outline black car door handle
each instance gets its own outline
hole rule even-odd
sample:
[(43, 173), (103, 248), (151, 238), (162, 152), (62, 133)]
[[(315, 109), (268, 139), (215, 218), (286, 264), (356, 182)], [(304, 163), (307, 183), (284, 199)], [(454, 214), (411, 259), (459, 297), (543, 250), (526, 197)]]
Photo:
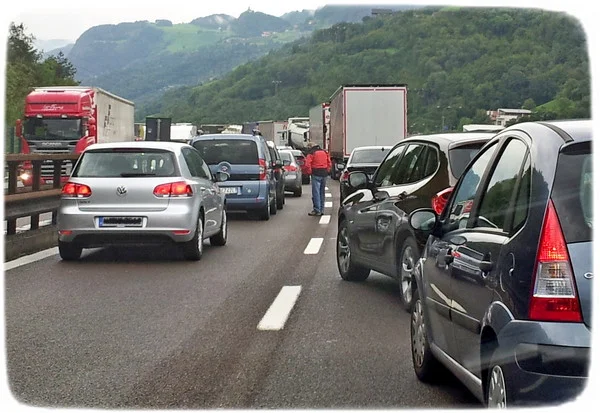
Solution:
[(484, 273), (489, 273), (493, 268), (493, 263), (490, 261), (482, 261), (479, 263), (479, 267), (483, 274)]

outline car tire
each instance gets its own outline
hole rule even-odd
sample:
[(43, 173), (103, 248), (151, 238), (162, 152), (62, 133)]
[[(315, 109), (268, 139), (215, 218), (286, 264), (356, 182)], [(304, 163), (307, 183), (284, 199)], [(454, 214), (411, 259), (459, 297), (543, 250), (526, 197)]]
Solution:
[(486, 389), (484, 395), (485, 395), (484, 404), (490, 408), (507, 408), (507, 403), (509, 396), (505, 378), (504, 370), (501, 363), (499, 361), (499, 349), (496, 349), (493, 354), (487, 371), (488, 375)]
[(357, 281), (355, 282), (365, 281), (368, 277), (371, 270), (369, 269), (354, 263), (352, 259), (347, 224), (346, 220), (342, 220), (338, 228), (338, 233), (336, 243), (336, 258), (338, 269), (342, 279), (348, 281)]
[(222, 221), (220, 231), (214, 236), (210, 237), (210, 241), (211, 245), (216, 246), (224, 246), (227, 242), (227, 235), (228, 231), (227, 224), (227, 215), (225, 209), (223, 209), (222, 214)]
[(278, 195), (276, 191), (275, 198), (276, 199), (271, 200), (269, 208), (270, 215), (276, 215), (277, 213)]
[(432, 352), (429, 344), (429, 340), (427, 334), (427, 329), (424, 310), (422, 302), (417, 291), (415, 291), (411, 313), (411, 318), (410, 323), (411, 353), (414, 371), (417, 377), (420, 381), (429, 383), (434, 382), (439, 375), (441, 365)]
[(59, 254), (62, 260), (69, 261), (73, 261), (78, 260), (81, 256), (82, 248), (73, 242), (68, 242), (58, 241)]
[(184, 257), (186, 260), (190, 260), (197, 261), (201, 259), (203, 251), (203, 240), (204, 230), (202, 214), (201, 216), (200, 214), (194, 236), (190, 241), (183, 243), (182, 248)]
[(308, 176), (303, 175), (302, 178), (302, 184), (309, 184), (310, 182), (310, 177)]
[(297, 197), (301, 197), (302, 195), (302, 188), (300, 185), (300, 187), (294, 190), (294, 196)]
[(285, 191), (283, 191), (279, 194), (278, 194), (276, 202), (277, 204), (277, 209), (283, 209), (285, 202)]
[(415, 289), (414, 283), (414, 270), (419, 258), (418, 251), (418, 247), (415, 240), (411, 237), (408, 237), (404, 242), (401, 247), (397, 265), (399, 290), (402, 304), (407, 312), (410, 312), (412, 308), (413, 293)]
[(270, 208), (271, 206), (270, 195), (267, 191), (267, 198), (265, 204), (265, 205), (258, 215), (260, 219), (266, 221), (270, 219)]

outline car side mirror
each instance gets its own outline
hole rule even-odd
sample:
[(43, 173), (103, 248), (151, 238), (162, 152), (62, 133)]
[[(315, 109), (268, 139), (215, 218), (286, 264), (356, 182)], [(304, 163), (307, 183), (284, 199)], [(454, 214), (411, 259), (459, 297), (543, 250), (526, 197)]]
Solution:
[(223, 171), (219, 171), (214, 174), (216, 183), (217, 182), (222, 182), (226, 181), (230, 177), (229, 173)]
[(283, 164), (282, 160), (278, 159), (272, 162), (272, 166), (275, 168), (280, 168), (284, 165)]
[(343, 163), (337, 163), (336, 165), (336, 169), (341, 171), (345, 168), (345, 164)]
[(410, 227), (414, 230), (428, 235), (433, 232), (434, 229), (439, 221), (439, 217), (438, 216), (433, 209), (425, 208), (422, 208), (415, 210), (409, 214), (408, 220)]
[(366, 173), (362, 171), (356, 171), (350, 173), (348, 179), (348, 183), (351, 189), (355, 190), (368, 188), (369, 184), (369, 179)]

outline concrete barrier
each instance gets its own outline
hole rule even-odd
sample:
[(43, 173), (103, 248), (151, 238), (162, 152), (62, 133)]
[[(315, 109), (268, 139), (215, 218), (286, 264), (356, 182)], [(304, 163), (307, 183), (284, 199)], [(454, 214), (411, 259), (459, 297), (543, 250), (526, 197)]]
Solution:
[(57, 227), (54, 225), (48, 225), (35, 230), (24, 231), (10, 236), (5, 236), (5, 242), (4, 244), (5, 254), (4, 263), (21, 257), (27, 255), (57, 246)]

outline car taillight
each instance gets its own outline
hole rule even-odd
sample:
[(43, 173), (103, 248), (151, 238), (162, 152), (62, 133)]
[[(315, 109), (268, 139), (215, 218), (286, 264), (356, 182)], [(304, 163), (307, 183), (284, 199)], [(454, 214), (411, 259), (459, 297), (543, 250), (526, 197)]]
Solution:
[(341, 176), (340, 177), (340, 181), (347, 181), (349, 177), (349, 173), (350, 174), (348, 170), (344, 170)]
[(453, 190), (453, 187), (449, 187), (439, 192), (431, 199), (432, 207), (436, 213), (436, 214), (441, 215), (448, 200)]
[(160, 197), (189, 197), (193, 195), (192, 189), (190, 185), (183, 181), (168, 183), (159, 185), (155, 187), (153, 192), (155, 196)]
[(297, 171), (297, 170), (296, 166), (292, 165), (287, 165), (283, 167), (285, 168), (284, 169), (289, 172), (293, 172)]
[(552, 201), (550, 200), (546, 210), (546, 214), (538, 249), (529, 309), (529, 318), (533, 320), (563, 322), (582, 322), (582, 315), (569, 255), (561, 227)]
[(87, 185), (70, 182), (67, 182), (63, 187), (61, 191), (61, 196), (65, 197), (69, 197), (86, 198), (91, 196), (92, 194), (91, 188)]
[(266, 180), (267, 178), (267, 165), (265, 160), (263, 159), (259, 159), (259, 180)]

